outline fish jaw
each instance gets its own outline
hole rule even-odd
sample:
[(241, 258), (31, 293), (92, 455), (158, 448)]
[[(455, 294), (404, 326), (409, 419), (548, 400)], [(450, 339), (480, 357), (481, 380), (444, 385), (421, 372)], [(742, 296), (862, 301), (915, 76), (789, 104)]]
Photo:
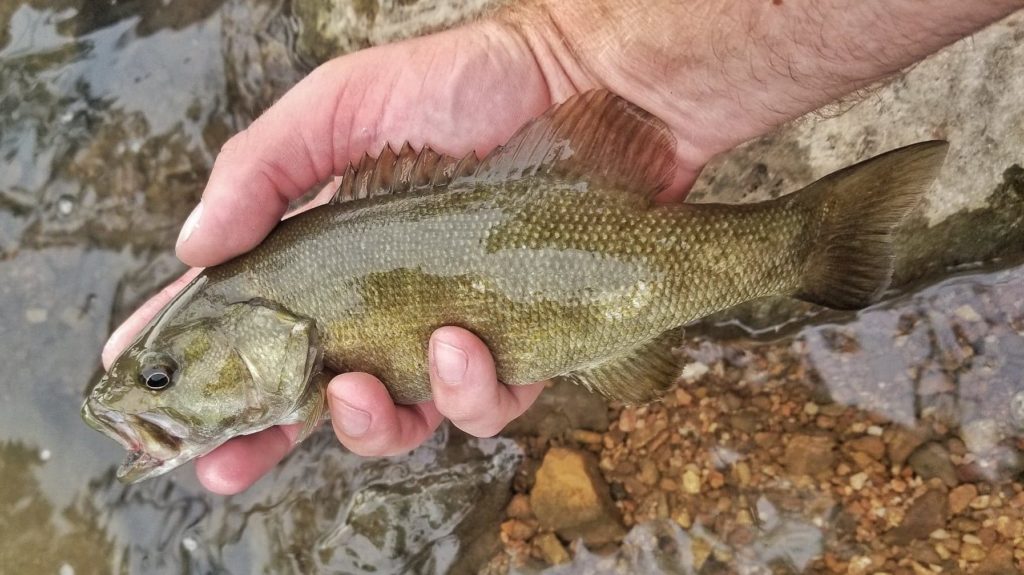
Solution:
[(124, 483), (133, 483), (165, 473), (200, 455), (207, 453), (215, 447), (204, 448), (184, 441), (179, 427), (161, 416), (147, 413), (137, 415), (121, 413), (107, 408), (90, 397), (83, 405), (82, 417), (89, 426), (121, 444), (129, 452), (117, 471), (117, 478)]

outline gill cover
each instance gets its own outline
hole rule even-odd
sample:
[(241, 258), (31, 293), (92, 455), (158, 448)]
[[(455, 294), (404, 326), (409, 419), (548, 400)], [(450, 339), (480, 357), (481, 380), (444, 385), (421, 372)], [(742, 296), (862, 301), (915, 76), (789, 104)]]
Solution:
[(313, 377), (320, 370), (321, 354), (314, 323), (311, 319), (295, 315), (278, 304), (262, 299), (254, 299), (228, 306), (225, 311), (222, 333), (231, 339), (233, 347), (250, 374), (252, 386), (248, 395), (251, 407), (260, 408), (274, 406), (287, 411), (278, 415), (286, 415), (303, 401)]

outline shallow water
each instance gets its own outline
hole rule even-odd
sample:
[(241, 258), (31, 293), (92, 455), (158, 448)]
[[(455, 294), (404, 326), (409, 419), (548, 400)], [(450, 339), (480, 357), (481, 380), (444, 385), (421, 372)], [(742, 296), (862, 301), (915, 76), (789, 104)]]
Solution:
[[(178, 227), (198, 197), (218, 146), (309, 69), (294, 47), (298, 26), (283, 1), (128, 1), (98, 8), (83, 0), (0, 2), (0, 365), (0, 573), (309, 572), (437, 572), (477, 568), (497, 552), (497, 526), (521, 452), (510, 439), (479, 441), (441, 434), (419, 451), (397, 460), (367, 461), (342, 452), (329, 433), (320, 433), (255, 489), (234, 498), (211, 497), (198, 486), (189, 467), (141, 485), (124, 487), (113, 478), (124, 452), (115, 443), (85, 427), (78, 414), (84, 392), (99, 372), (99, 351), (110, 329), (146, 295), (183, 270), (170, 253)], [(730, 339), (720, 330), (691, 341), (684, 355), (692, 367), (681, 388), (703, 396), (693, 408), (667, 401), (629, 416), (669, 421), (686, 438), (687, 459), (730, 476), (740, 460), (755, 468), (753, 483), (726, 485), (702, 498), (666, 496), (635, 482), (636, 470), (606, 469), (614, 489), (641, 504), (629, 518), (639, 525), (614, 558), (581, 551), (570, 573), (626, 566), (682, 573), (817, 572), (827, 552), (851, 564), (872, 550), (866, 536), (889, 531), (910, 502), (893, 487), (906, 478), (911, 492), (929, 483), (847, 454), (846, 443), (879, 430), (887, 441), (908, 430), (922, 431), (948, 461), (931, 462), (937, 478), (1012, 498), (1022, 468), (1020, 431), (1024, 428), (1024, 267), (948, 279), (854, 316), (822, 316), (784, 342), (760, 343)], [(786, 441), (807, 434), (826, 436), (849, 473), (812, 483), (778, 470), (787, 466)], [(844, 487), (861, 471), (869, 472), (882, 516), (849, 519), (858, 495)], [(608, 432), (639, 455), (649, 439), (615, 421)], [(757, 529), (735, 524), (738, 508), (753, 510)], [(823, 428), (816, 409), (837, 422)], [(719, 420), (722, 427), (703, 431), (700, 423)], [(766, 445), (754, 440), (756, 433), (775, 435)], [(614, 405), (609, 413), (621, 418), (626, 411)], [(1008, 544), (1000, 532), (993, 548)]]

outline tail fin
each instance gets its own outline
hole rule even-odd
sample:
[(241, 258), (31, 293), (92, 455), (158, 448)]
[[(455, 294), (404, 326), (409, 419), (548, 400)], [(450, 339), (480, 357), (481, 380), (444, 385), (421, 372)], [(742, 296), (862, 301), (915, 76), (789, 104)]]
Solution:
[(893, 248), (894, 232), (931, 184), (942, 165), (949, 145), (943, 141), (927, 141), (894, 150), (836, 172), (812, 184), (799, 193), (793, 200), (813, 207), (821, 217), (817, 225), (816, 244), (809, 255), (799, 290), (795, 297), (836, 309), (859, 309), (877, 301), (888, 287), (893, 273), (894, 252)]

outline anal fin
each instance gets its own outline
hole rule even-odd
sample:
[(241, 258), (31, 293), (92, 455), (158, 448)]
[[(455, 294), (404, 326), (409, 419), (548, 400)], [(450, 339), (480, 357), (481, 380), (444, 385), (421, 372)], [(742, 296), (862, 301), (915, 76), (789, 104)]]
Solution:
[(581, 385), (591, 391), (596, 391), (609, 398), (632, 404), (648, 402), (659, 398), (672, 383), (679, 377), (681, 369), (680, 363), (673, 353), (673, 348), (682, 341), (682, 329), (672, 329), (622, 355), (611, 358), (595, 366), (560, 376), (556, 380), (570, 382)]

